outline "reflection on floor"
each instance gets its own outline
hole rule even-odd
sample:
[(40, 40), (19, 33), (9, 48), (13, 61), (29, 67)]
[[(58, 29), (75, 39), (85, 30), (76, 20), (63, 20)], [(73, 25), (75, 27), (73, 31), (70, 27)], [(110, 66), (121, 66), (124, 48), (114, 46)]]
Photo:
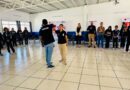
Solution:
[(44, 54), (44, 48), (37, 44), (38, 45), (32, 45), (20, 47), (16, 48), (17, 53), (15, 54), (9, 55), (6, 51), (4, 57), (0, 57), (0, 90), (130, 90), (130, 53), (124, 53), (123, 50), (101, 49), (88, 48), (86, 47), (77, 48), (73, 46), (69, 46), (68, 49), (68, 62), (67, 66), (65, 66), (60, 63), (59, 64), (60, 56), (59, 51), (57, 45), (55, 48), (53, 55), (53, 62), (56, 67), (52, 69), (47, 69), (46, 66)]

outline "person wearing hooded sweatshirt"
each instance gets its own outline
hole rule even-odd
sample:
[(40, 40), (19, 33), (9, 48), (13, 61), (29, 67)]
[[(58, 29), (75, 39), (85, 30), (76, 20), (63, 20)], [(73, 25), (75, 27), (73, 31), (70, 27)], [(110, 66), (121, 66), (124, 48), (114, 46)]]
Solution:
[(107, 30), (106, 30), (104, 35), (106, 43), (105, 44), (105, 48), (109, 48), (111, 39), (112, 39), (112, 27), (110, 25)]

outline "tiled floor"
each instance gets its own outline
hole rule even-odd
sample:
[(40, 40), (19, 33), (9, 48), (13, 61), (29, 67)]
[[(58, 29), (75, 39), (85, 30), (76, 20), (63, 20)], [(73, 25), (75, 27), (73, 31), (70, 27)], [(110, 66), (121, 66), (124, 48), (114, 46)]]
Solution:
[(119, 49), (115, 50), (111, 49), (100, 49), (88, 48), (84, 46), (80, 48), (76, 48), (75, 46), (69, 46), (68, 49), (67, 66), (65, 66), (60, 63), (59, 64), (60, 56), (57, 44), (54, 50), (53, 57), (53, 62), (55, 66), (55, 68), (51, 69), (47, 69), (46, 66), (44, 54), (45, 54), (44, 49), (39, 44), (35, 44), (35, 45), (32, 44), (28, 46), (24, 46), (16, 48), (17, 54), (9, 55), (4, 49), (4, 57), (0, 57), (0, 90), (130, 90), (130, 53), (124, 53), (123, 50)]

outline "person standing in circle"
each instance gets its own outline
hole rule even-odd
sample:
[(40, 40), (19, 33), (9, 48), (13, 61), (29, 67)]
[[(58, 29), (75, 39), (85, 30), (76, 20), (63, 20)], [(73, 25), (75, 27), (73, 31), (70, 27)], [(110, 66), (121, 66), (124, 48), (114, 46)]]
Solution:
[(109, 48), (111, 39), (112, 39), (112, 27), (110, 25), (106, 31), (105, 30), (105, 35), (104, 33), (106, 43), (105, 44), (105, 48)]
[(28, 44), (29, 32), (28, 33), (27, 27), (25, 27), (23, 33), (25, 45), (29, 45)]
[(17, 32), (18, 39), (19, 43), (19, 45), (23, 45), (23, 33), (21, 29), (20, 28)]
[(17, 34), (15, 30), (14, 29), (13, 27), (12, 30), (10, 32), (12, 36), (12, 44), (13, 46), (17, 46)]
[(79, 22), (76, 30), (76, 41), (77, 47), (80, 47), (81, 43), (81, 24)]
[(104, 46), (104, 37), (105, 29), (103, 25), (103, 22), (101, 22), (100, 25), (97, 30), (97, 42), (99, 48), (101, 43), (101, 45), (102, 49)]
[(113, 48), (116, 48), (114, 49), (118, 48), (118, 46), (119, 34), (118, 25), (116, 25), (115, 28), (115, 30), (113, 30)]
[(15, 50), (11, 42), (12, 38), (11, 33), (10, 33), (8, 28), (5, 27), (4, 29), (5, 31), (3, 35), (4, 37), (4, 39), (6, 43), (8, 52), (11, 54), (10, 48), (14, 54), (15, 52)]
[(129, 50), (130, 42), (130, 26), (128, 26), (127, 35), (127, 39), (126, 48), (126, 52), (130, 51)]
[(95, 49), (97, 47), (95, 39), (96, 35), (96, 27), (93, 23), (92, 21), (90, 26), (88, 26), (87, 31), (88, 33), (89, 43), (88, 47), (91, 47), (93, 45)]
[(3, 47), (2, 42), (3, 44), (3, 37), (0, 31), (0, 56), (3, 56), (2, 51), (1, 51)]
[(48, 24), (48, 21), (45, 19), (43, 19), (42, 22), (42, 26), (39, 32), (41, 42), (44, 44), (46, 56), (46, 61), (48, 68), (52, 68), (55, 66), (53, 65), (52, 64), (51, 59), (52, 61), (52, 56), (54, 45), (54, 40), (55, 42), (53, 35), (53, 29), (54, 25), (52, 24)]
[(67, 65), (66, 61), (67, 51), (67, 45), (68, 41), (67, 34), (64, 30), (64, 28), (63, 24), (60, 24), (59, 26), (59, 30), (56, 31), (56, 33), (58, 37), (58, 42), (60, 53), (62, 58), (60, 62), (61, 62), (65, 65)]

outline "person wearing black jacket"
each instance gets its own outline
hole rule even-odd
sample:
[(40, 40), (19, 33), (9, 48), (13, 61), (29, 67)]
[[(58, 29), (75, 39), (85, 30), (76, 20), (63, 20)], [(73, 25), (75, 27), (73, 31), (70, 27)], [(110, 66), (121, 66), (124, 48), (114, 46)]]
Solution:
[(91, 47), (93, 45), (95, 49), (97, 47), (95, 39), (96, 35), (96, 26), (92, 24), (94, 23), (92, 21), (90, 27), (89, 25), (87, 29), (89, 41), (89, 47)]
[(15, 32), (13, 27), (11, 31), (10, 31), (12, 38), (12, 44), (13, 46), (17, 46), (17, 41), (16, 38), (17, 40), (17, 35), (16, 30)]
[(25, 45), (29, 45), (28, 44), (29, 33), (26, 27), (25, 28), (23, 32), (24, 39), (25, 41)]
[(54, 66), (52, 64), (51, 59), (52, 61), (52, 56), (54, 45), (55, 39), (54, 41), (53, 32), (53, 24), (48, 24), (48, 21), (45, 19), (43, 19), (42, 22), (42, 26), (39, 32), (41, 42), (44, 44), (46, 56), (46, 62), (48, 66), (48, 68), (53, 68)]
[(17, 33), (19, 44), (19, 45), (23, 45), (23, 34), (22, 30), (19, 29)]
[(3, 34), (5, 42), (6, 42), (8, 52), (11, 53), (10, 49), (12, 49), (13, 53), (15, 53), (15, 49), (14, 49), (12, 44), (11, 41), (12, 38), (10, 37), (12, 37), (10, 31), (9, 33), (9, 29), (5, 27), (4, 29), (5, 31)]
[(130, 42), (130, 25), (127, 30), (127, 41), (126, 48), (126, 52), (130, 51), (129, 50)]
[(125, 46), (127, 35), (127, 27), (124, 22), (120, 31), (121, 44), (120, 45), (121, 48), (124, 48)]
[(105, 48), (109, 48), (110, 42), (112, 38), (112, 27), (110, 25), (107, 30), (106, 29), (104, 36), (105, 34), (105, 39), (106, 43), (105, 44)]
[(115, 29), (114, 31), (113, 29), (113, 48), (118, 48), (118, 44), (119, 34), (118, 26), (116, 24)]
[(3, 47), (3, 37), (1, 33), (0, 34), (0, 56), (3, 56), (2, 51), (1, 51)]

